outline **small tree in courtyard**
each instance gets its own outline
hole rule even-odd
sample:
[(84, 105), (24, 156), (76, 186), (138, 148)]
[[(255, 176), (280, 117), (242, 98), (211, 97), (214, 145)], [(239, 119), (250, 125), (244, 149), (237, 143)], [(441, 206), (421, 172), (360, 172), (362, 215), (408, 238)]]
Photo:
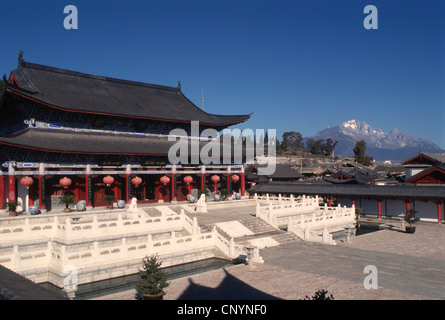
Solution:
[(139, 279), (136, 285), (136, 291), (143, 296), (154, 296), (163, 294), (163, 289), (168, 287), (170, 283), (167, 280), (167, 274), (165, 270), (161, 269), (161, 262), (158, 261), (158, 257), (155, 253), (154, 255), (147, 257), (143, 258), (142, 265), (142, 270), (139, 270)]

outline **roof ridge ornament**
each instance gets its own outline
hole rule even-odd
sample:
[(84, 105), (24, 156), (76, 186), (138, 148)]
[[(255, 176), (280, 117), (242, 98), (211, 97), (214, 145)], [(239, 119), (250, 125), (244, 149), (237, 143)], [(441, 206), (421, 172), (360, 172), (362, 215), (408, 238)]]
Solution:
[(181, 81), (178, 81), (178, 86), (177, 87), (180, 92), (181, 90)]
[(19, 65), (23, 63), (24, 62), (23, 55), (23, 51), (21, 50), (19, 50), (18, 59)]

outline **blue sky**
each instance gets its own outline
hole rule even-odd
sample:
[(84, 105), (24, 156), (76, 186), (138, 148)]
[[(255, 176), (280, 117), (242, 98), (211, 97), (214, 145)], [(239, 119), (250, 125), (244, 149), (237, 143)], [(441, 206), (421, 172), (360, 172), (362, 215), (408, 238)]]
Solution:
[[(26, 61), (95, 74), (171, 86), (175, 86), (180, 79), (185, 96), (201, 107), (201, 92), (204, 87), (205, 111), (223, 114), (247, 114), (253, 112), (252, 119), (239, 128), (276, 129), (279, 136), (286, 131), (300, 131), (304, 137), (351, 119), (363, 121), (386, 132), (394, 128), (428, 139), (445, 149), (445, 2), (441, 0), (323, 0), (292, 1), (232, 0), (219, 1), (207, 0), (151, 1), (147, 0), (107, 1), (44, 0), (40, 1), (8, 1), (0, 7), (0, 27), (4, 34), (0, 54), (0, 72), (7, 74), (17, 66), (17, 51), (23, 50)], [(78, 10), (78, 30), (66, 30), (63, 26), (65, 5), (75, 5)], [(375, 5), (378, 10), (378, 30), (366, 30), (363, 26), (365, 5)]]

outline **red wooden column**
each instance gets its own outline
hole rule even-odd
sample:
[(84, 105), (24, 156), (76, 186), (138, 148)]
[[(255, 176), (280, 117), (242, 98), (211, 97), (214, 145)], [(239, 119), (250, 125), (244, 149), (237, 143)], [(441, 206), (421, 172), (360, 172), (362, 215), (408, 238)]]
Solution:
[(241, 172), (241, 196), (245, 196), (245, 174), (244, 167), (242, 167)]
[(93, 192), (91, 182), (91, 166), (89, 165), (87, 165), (85, 177), (85, 183), (86, 203), (86, 207), (88, 208), (92, 208), (92, 202)]
[(39, 186), (38, 185), (39, 210), (43, 213), (47, 212), (46, 211), (45, 202), (45, 170), (44, 165), (42, 162), (39, 167), (39, 173), (38, 180)]
[(201, 184), (201, 190), (204, 190), (206, 186), (205, 185), (205, 172), (206, 170), (204, 164), (201, 169), (201, 182), (200, 180)]
[(438, 223), (441, 223), (442, 216), (441, 215), (442, 211), (441, 200), (438, 200), (437, 203), (437, 211)]
[(177, 201), (176, 194), (176, 184), (175, 173), (172, 173), (171, 176), (171, 202), (175, 202)]
[(117, 202), (120, 198), (119, 197), (119, 192), (117, 184), (117, 182), (115, 182), (115, 186), (113, 188), (114, 195)]
[(352, 199), (352, 205), (355, 206), (355, 199)]
[(174, 165), (172, 166), (171, 175), (171, 194), (170, 201), (173, 202), (177, 202), (176, 193), (176, 165)]
[(130, 188), (131, 188), (130, 184), (131, 166), (129, 165), (126, 166), (125, 183), (125, 187), (126, 185), (125, 192), (125, 200), (128, 205), (131, 201), (130, 196)]
[(188, 193), (190, 195), (191, 195), (192, 187), (192, 183), (189, 183), (191, 184), (187, 185)]
[(0, 170), (0, 209), (5, 209), (5, 204), (4, 206), (6, 199), (5, 195), (6, 187), (6, 182), (2, 172)]
[(76, 201), (77, 203), (80, 199), (80, 189), (79, 182), (77, 182), (74, 184), (74, 188), (73, 193), (76, 199)]
[(407, 213), (410, 209), (410, 205), (409, 200), (406, 200), (406, 211)]
[(378, 218), (381, 219), (381, 215), (382, 211), (381, 208), (382, 210), (381, 205), (381, 199), (378, 199)]

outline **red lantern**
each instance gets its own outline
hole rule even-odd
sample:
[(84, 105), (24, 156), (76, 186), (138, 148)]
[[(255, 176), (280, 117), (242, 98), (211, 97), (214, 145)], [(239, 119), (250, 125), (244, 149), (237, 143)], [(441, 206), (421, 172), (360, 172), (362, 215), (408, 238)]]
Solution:
[(160, 178), (161, 183), (165, 186), (170, 182), (170, 178), (166, 176), (164, 176)]
[(21, 185), (25, 186), (28, 190), (29, 188), (33, 183), (33, 179), (31, 177), (27, 176), (23, 177), (20, 181)]
[(61, 186), (62, 186), (66, 189), (67, 187), (71, 185), (72, 182), (71, 179), (67, 178), (68, 177), (63, 177), (59, 182)]
[(136, 186), (137, 187), (142, 183), (142, 179), (139, 177), (137, 176), (135, 177), (131, 180), (132, 184)]
[(215, 184), (220, 181), (220, 177), (217, 175), (213, 175), (211, 178), (212, 182)]
[(233, 174), (231, 178), (233, 182), (237, 182), (238, 181), (240, 177), (239, 176), (235, 174), (234, 176)]
[(187, 176), (185, 177), (184, 178), (184, 182), (188, 185), (193, 182), (193, 178), (191, 176)]
[(108, 186), (109, 186), (114, 182), (114, 178), (112, 176), (108, 175), (107, 176), (103, 178), (103, 182)]

